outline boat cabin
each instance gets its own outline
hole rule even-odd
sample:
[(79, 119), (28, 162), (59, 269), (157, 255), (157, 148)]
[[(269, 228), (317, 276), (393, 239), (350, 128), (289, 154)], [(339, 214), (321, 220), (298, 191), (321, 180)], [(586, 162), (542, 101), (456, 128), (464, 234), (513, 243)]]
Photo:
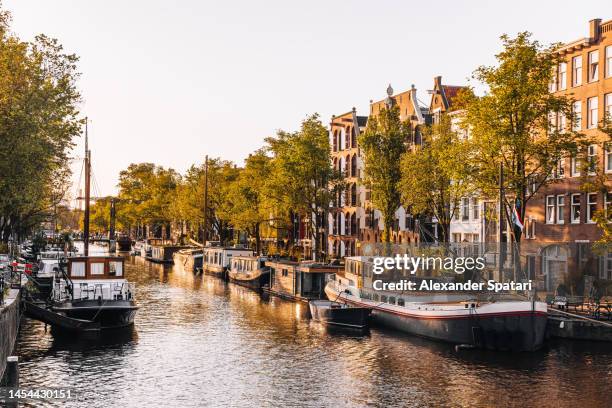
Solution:
[(298, 262), (286, 260), (265, 261), (266, 266), (270, 267), (270, 292), (281, 297), (298, 300), (304, 300), (321, 299), (325, 298), (324, 288), (329, 275), (337, 273), (343, 270), (341, 266), (326, 265), (310, 261)]
[(124, 278), (124, 260), (122, 257), (108, 256), (90, 256), (88, 257), (73, 257), (68, 259), (67, 275), (69, 280), (61, 280), (57, 282), (54, 287), (54, 296), (58, 301), (60, 298), (70, 297), (74, 300), (106, 300), (131, 299), (134, 293), (134, 286)]
[(229, 247), (208, 247), (203, 249), (203, 267), (212, 271), (223, 271), (230, 267), (232, 258), (238, 256), (253, 256), (253, 251), (247, 248)]
[(231, 270), (235, 272), (248, 274), (257, 270), (264, 269), (266, 268), (265, 262), (269, 259), (265, 257), (249, 256), (238, 255), (234, 257), (231, 261)]

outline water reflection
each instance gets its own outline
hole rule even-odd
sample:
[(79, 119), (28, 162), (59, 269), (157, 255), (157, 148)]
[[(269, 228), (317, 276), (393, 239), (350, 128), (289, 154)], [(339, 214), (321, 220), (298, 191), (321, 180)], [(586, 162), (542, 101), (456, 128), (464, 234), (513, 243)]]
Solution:
[(21, 330), (18, 352), (22, 360), (21, 375), (22, 385), (73, 386), (82, 391), (82, 401), (61, 406), (191, 407), (208, 406), (484, 406), (568, 406), (577, 400), (584, 406), (604, 406), (608, 403), (612, 374), (612, 349), (606, 344), (557, 342), (539, 353), (512, 354), (476, 351), (455, 351), (452, 346), (377, 329), (361, 337), (350, 332), (330, 331), (309, 319), (307, 305), (284, 301), (274, 297), (266, 299), (247, 289), (206, 276), (194, 276), (180, 266), (166, 267), (130, 257), (125, 263), (128, 280), (136, 282), (139, 310), (134, 331), (106, 333), (92, 337), (65, 335), (46, 330), (43, 324), (26, 319)]

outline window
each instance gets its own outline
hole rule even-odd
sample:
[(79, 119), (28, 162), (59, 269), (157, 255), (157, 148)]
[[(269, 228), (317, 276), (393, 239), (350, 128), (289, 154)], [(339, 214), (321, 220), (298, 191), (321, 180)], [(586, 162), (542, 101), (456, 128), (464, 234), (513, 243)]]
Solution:
[(555, 219), (555, 196), (547, 196), (546, 199), (546, 224), (550, 224), (554, 223)]
[(580, 223), (580, 216), (581, 204), (580, 193), (576, 193), (571, 195), (571, 222), (572, 224), (576, 224)]
[(594, 223), (594, 222), (593, 218), (597, 209), (597, 193), (588, 193), (587, 196), (587, 223)]
[(473, 198), (471, 199), (472, 205), (472, 217), (474, 220), (478, 220), (479, 218), (479, 205), (478, 200), (477, 198)]
[(535, 233), (536, 219), (531, 216), (527, 218), (525, 233), (527, 239), (535, 239)]
[(281, 274), (284, 277), (288, 276), (288, 270), (286, 269), (282, 269)]
[(570, 159), (570, 176), (572, 177), (576, 177), (580, 176), (580, 170), (578, 166), (578, 159), (576, 156), (572, 156)]
[(611, 192), (607, 192), (604, 196), (604, 204), (605, 216), (609, 223), (610, 222), (612, 221), (612, 210), (611, 212), (612, 206), (612, 194)]
[(553, 70), (551, 74), (549, 85), (549, 92), (556, 92), (557, 90), (557, 84), (558, 76), (558, 72), (555, 72), (555, 71), (554, 67)]
[(588, 173), (591, 175), (595, 174), (597, 166), (597, 145), (588, 145), (587, 155), (589, 156), (587, 157)]
[(593, 51), (589, 52), (588, 57), (588, 64), (589, 69), (588, 74), (589, 82), (597, 81), (598, 77), (598, 67), (599, 57), (598, 50)]
[(566, 159), (562, 158), (557, 162), (556, 174), (557, 172), (557, 178), (564, 178), (565, 176), (565, 160)]
[(582, 84), (582, 56), (577, 56), (572, 58), (572, 64), (573, 68), (572, 81), (573, 86), (578, 86)]
[(587, 126), (589, 129), (596, 128), (598, 123), (598, 97), (592, 97), (587, 100), (588, 117)]
[(608, 77), (612, 77), (612, 44), (611, 46), (607, 46), (605, 49), (606, 67), (606, 78)]
[(605, 95), (604, 100), (604, 119), (607, 121), (612, 121), (612, 93), (610, 93)]
[(70, 272), (72, 277), (85, 277), (85, 262), (72, 262), (71, 267), (71, 272)]
[(91, 263), (90, 266), (90, 274), (93, 275), (104, 275), (104, 263), (97, 262), (95, 263)]
[(556, 113), (552, 112), (549, 112), (548, 115), (548, 132), (552, 134), (553, 133), (557, 130), (557, 117)]
[(605, 147), (605, 169), (606, 173), (612, 172), (612, 144), (606, 142)]
[(581, 101), (575, 101), (573, 104), (572, 108), (573, 116), (573, 126), (572, 126), (574, 131), (580, 131), (581, 129), (581, 122), (582, 118), (581, 109)]
[(122, 276), (122, 273), (123, 263), (119, 261), (112, 261), (110, 262), (109, 263), (109, 274), (112, 275), (118, 276)]
[(567, 119), (564, 113), (562, 113), (562, 112), (558, 114), (558, 131), (561, 132), (565, 132), (567, 129)]
[(558, 89), (561, 90), (565, 90), (567, 87), (567, 63), (563, 62), (559, 64), (558, 77)]
[(456, 243), (461, 242), (461, 233), (452, 233), (452, 241)]
[(462, 198), (461, 201), (461, 213), (462, 221), (468, 221), (469, 219), (469, 198)]
[(564, 216), (565, 196), (563, 195), (558, 195), (557, 197), (556, 218), (558, 224), (563, 224), (564, 222)]

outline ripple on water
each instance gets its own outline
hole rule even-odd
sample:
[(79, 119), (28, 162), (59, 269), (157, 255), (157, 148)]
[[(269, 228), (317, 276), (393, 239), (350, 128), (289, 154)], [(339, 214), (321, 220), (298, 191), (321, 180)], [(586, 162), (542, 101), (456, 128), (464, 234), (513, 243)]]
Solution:
[[(169, 268), (144, 262), (140, 259), (128, 258), (125, 275), (137, 284), (137, 297), (140, 308), (133, 331), (109, 333), (92, 337), (68, 336), (45, 330), (42, 324), (26, 319), (22, 325), (17, 353), (21, 356), (21, 384), (31, 386), (72, 386), (81, 391), (81, 400), (60, 406), (81, 407), (130, 407), (271, 406), (431, 406), (435, 407), (480, 406), (571, 406), (577, 400), (584, 406), (604, 406), (608, 403), (612, 365), (612, 349), (601, 345), (560, 343), (538, 353), (511, 354), (479, 352), (455, 352), (451, 346), (377, 329), (364, 336), (329, 331), (308, 319), (307, 306), (275, 299), (263, 300), (255, 292), (208, 277), (195, 277), (178, 266)], [(55, 406), (49, 403), (23, 406)]]

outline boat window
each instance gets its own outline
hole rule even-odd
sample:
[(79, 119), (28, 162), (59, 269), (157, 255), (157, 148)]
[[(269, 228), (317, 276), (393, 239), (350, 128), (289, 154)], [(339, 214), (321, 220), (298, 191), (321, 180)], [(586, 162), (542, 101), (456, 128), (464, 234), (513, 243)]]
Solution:
[(282, 276), (288, 276), (288, 270), (286, 269), (282, 269)]
[(405, 302), (403, 298), (398, 298), (397, 301), (397, 305), (400, 306), (405, 306)]
[(379, 301), (379, 295), (377, 294), (373, 294), (373, 300), (377, 302)]
[(353, 287), (355, 286), (355, 282), (354, 281), (349, 279), (349, 286), (353, 286)]
[(110, 262), (109, 263), (109, 274), (112, 275), (118, 276), (122, 276), (123, 272), (122, 269), (123, 265), (122, 262), (118, 261), (112, 261)]
[(76, 277), (84, 277), (85, 275), (85, 263), (83, 262), (72, 262), (71, 267), (71, 276)]
[(101, 262), (90, 263), (90, 274), (93, 275), (104, 275), (104, 264), (105, 263)]
[(390, 298), (389, 296), (389, 300), (388, 303), (394, 305), (395, 305), (396, 301), (395, 297), (391, 296)]
[(380, 301), (384, 303), (387, 303), (387, 296), (385, 295), (381, 295)]

